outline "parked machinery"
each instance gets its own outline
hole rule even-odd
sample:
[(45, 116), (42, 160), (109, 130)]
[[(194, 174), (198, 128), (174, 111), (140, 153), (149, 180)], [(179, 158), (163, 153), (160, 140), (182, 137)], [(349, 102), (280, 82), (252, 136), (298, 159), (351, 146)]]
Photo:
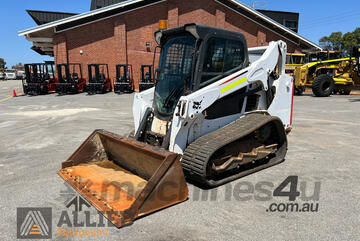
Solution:
[(45, 63), (41, 63), (25, 64), (24, 69), (25, 67), (25, 78), (26, 79), (22, 80), (24, 94), (35, 95), (52, 93), (56, 91), (56, 82), (54, 68), (54, 61), (46, 61)]
[(57, 67), (58, 83), (56, 83), (56, 92), (61, 95), (71, 94), (75, 94), (84, 91), (86, 85), (86, 81), (83, 77), (82, 71), (81, 64), (74, 63), (71, 63), (67, 64), (58, 64)]
[(86, 87), (86, 91), (90, 94), (103, 94), (112, 91), (112, 87), (110, 77), (109, 79), (109, 74), (108, 65), (106, 64), (89, 64), (88, 67), (88, 71), (89, 81), (87, 86)]
[(131, 93), (134, 91), (134, 87), (133, 74), (132, 65), (128, 64), (118, 64), (120, 65), (116, 65), (116, 80), (114, 84), (114, 92), (119, 94), (124, 93)]
[[(306, 59), (306, 55), (301, 53), (287, 53), (286, 60), (285, 73), (293, 77), (295, 77), (295, 70), (300, 67), (305, 63)], [(295, 92), (297, 92), (300, 90), (295, 89)], [(303, 92), (303, 90), (300, 91)]]
[(300, 95), (306, 87), (310, 87), (315, 95), (319, 97), (327, 97), (334, 93), (339, 94), (346, 95), (350, 94), (351, 90), (359, 89), (360, 85), (359, 66), (359, 62), (358, 58), (360, 50), (360, 46), (354, 46), (351, 56), (347, 58), (334, 59), (323, 61), (313, 62), (306, 64), (301, 67), (296, 69), (295, 74), (295, 87)]
[[(184, 176), (201, 186), (214, 187), (277, 164), (284, 161), (287, 150), (287, 141), (286, 132), (291, 130), (293, 86), (291, 77), (285, 74), (286, 43), (279, 41), (254, 49), (248, 49), (245, 37), (242, 33), (196, 24), (189, 24), (175, 29), (161, 30), (155, 33), (155, 38), (161, 50), (156, 86), (140, 93), (135, 94), (133, 108), (135, 131), (131, 139), (101, 130), (95, 131), (62, 166), (58, 174), (100, 211), (116, 226), (120, 227), (132, 224), (135, 219), (180, 202), (185, 201), (188, 197), (188, 190)], [(257, 49), (264, 49), (264, 54), (250, 57)]]
[(338, 59), (342, 58), (342, 55), (340, 51), (333, 51), (323, 50), (325, 51), (308, 52), (306, 55), (305, 63), (315, 62), (324, 61), (335, 59)]
[(140, 92), (148, 89), (154, 87), (153, 70), (153, 66), (151, 65), (142, 65), (141, 68), (140, 75), (141, 73), (139, 84), (139, 90)]

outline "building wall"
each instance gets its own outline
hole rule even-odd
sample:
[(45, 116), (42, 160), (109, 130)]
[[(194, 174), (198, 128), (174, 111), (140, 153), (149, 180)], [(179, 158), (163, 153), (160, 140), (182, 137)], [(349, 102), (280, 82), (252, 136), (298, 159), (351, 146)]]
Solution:
[(288, 12), (283, 12), (267, 10), (256, 10), (276, 21), (281, 24), (285, 26), (285, 20), (297, 22), (296, 23), (297, 28), (296, 26), (295, 32), (298, 32), (299, 14), (300, 13)]
[(153, 51), (156, 46), (153, 35), (158, 29), (158, 20), (168, 20), (168, 28), (179, 26), (189, 23), (196, 23), (210, 25), (237, 31), (242, 32), (246, 37), (249, 47), (267, 45), (270, 41), (282, 39), (288, 43), (288, 48), (289, 52), (293, 52), (302, 50), (295, 44), (287, 40), (275, 33), (263, 27), (235, 12), (213, 1), (203, 0), (192, 1), (188, 0), (170, 0), (165, 2), (157, 4), (140, 9), (73, 29), (56, 34), (54, 38), (54, 52), (56, 64), (65, 63), (68, 61), (71, 63), (81, 63), (84, 77), (88, 78), (87, 65), (94, 63), (104, 63), (109, 65), (110, 77), (113, 81), (116, 77), (116, 64), (124, 64), (127, 62), (133, 66), (134, 78), (137, 87), (140, 76), (140, 68), (141, 64), (152, 64), (154, 55)]

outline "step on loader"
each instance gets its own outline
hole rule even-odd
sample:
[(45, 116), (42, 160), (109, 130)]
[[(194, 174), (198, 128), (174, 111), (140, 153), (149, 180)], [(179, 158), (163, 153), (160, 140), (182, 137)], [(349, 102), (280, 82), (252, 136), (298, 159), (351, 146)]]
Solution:
[(129, 225), (136, 219), (153, 212), (187, 200), (188, 192), (185, 177), (201, 187), (213, 188), (241, 177), (283, 162), (287, 151), (287, 133), (291, 130), (293, 87), (292, 78), (285, 73), (285, 64), (287, 48), (283, 41), (271, 42), (268, 46), (248, 49), (245, 37), (241, 33), (198, 24), (189, 24), (175, 29), (161, 30), (155, 33), (155, 39), (161, 49), (160, 59), (156, 77), (156, 86), (140, 93), (135, 94), (133, 108), (135, 131), (130, 137), (125, 137), (102, 130), (96, 130), (62, 165), (59, 175), (118, 227)]
[(141, 68), (141, 72), (140, 70), (141, 76), (139, 84), (139, 91), (141, 92), (143, 91), (151, 88), (154, 87), (153, 70), (153, 66), (151, 65), (142, 65)]
[(118, 64), (120, 65), (116, 65), (116, 80), (114, 84), (114, 92), (118, 94), (125, 93), (130, 93), (134, 92), (134, 85), (133, 76), (132, 65), (128, 64)]
[(47, 61), (43, 63), (38, 63), (26, 64), (24, 65), (25, 73), (25, 79), (22, 80), (23, 90), (25, 95), (41, 95), (50, 93), (54, 93), (56, 90), (56, 82), (54, 65), (54, 61)]
[(86, 81), (83, 77), (82, 71), (81, 64), (71, 63), (67, 64), (58, 64), (57, 67), (58, 82), (56, 84), (56, 92), (60, 95), (72, 94), (76, 94), (84, 91), (86, 85)]
[(96, 94), (104, 94), (112, 91), (112, 85), (111, 81), (109, 77), (109, 72), (108, 65), (106, 64), (89, 64), (88, 67), (88, 75), (89, 81), (86, 87), (86, 91), (87, 91), (89, 95)]

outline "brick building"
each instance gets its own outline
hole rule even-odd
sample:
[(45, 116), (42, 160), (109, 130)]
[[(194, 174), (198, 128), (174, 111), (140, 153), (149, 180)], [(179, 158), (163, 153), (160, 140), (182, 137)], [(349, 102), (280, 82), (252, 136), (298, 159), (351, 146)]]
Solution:
[(116, 64), (128, 63), (133, 65), (135, 83), (139, 81), (141, 64), (152, 64), (156, 45), (153, 35), (159, 28), (159, 20), (166, 20), (168, 29), (188, 23), (196, 23), (214, 26), (242, 32), (245, 36), (249, 47), (267, 45), (270, 41), (282, 40), (288, 43), (288, 52), (299, 52), (305, 49), (320, 49), (320, 47), (270, 18), (251, 8), (234, 0), (128, 0), (106, 6), (98, 5), (93, 1), (91, 11), (86, 13), (72, 16), (19, 32), (19, 36), (24, 36), (38, 48), (42, 49), (42, 46), (47, 46), (42, 53), (48, 55), (53, 55), (56, 64), (65, 63), (82, 63), (83, 73), (87, 78), (87, 64), (98, 63), (104, 63), (109, 65), (110, 76), (113, 81), (116, 76)]

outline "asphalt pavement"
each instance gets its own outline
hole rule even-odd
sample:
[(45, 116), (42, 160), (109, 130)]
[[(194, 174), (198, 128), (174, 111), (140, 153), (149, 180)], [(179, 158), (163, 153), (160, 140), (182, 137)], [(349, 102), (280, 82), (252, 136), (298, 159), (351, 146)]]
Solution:
[[(21, 81), (0, 81), (0, 198), (1, 207), (0, 234), (1, 240), (16, 240), (17, 222), (17, 207), (52, 207), (52, 240), (59, 240), (222, 240), (359, 240), (360, 234), (360, 154), (359, 150), (360, 136), (360, 95), (334, 96), (327, 98), (317, 98), (309, 94), (295, 97), (293, 131), (288, 135), (289, 149), (285, 161), (281, 164), (232, 182), (218, 188), (206, 191), (189, 184), (190, 195), (187, 201), (135, 221), (133, 225), (120, 229), (109, 227), (74, 227), (74, 221), (71, 217), (72, 227), (59, 224), (65, 211), (72, 217), (72, 211), (64, 205), (74, 194), (56, 173), (61, 167), (61, 162), (65, 161), (86, 138), (96, 129), (103, 129), (126, 136), (133, 129), (132, 112), (133, 94), (117, 95), (113, 93), (90, 96), (86, 94), (59, 96), (55, 94), (33, 97), (21, 96)], [(297, 191), (300, 192), (295, 201), (290, 201), (288, 196), (274, 196), (273, 191), (290, 176), (298, 180)], [(107, 229), (107, 233), (102, 236), (65, 237), (58, 229), (69, 230)], [(288, 209), (290, 203), (302, 206), (309, 204), (313, 210), (292, 211)], [(96, 223), (98, 219), (94, 208), (88, 208), (92, 213), (91, 219)], [(11, 98), (14, 88), (20, 96)]]

